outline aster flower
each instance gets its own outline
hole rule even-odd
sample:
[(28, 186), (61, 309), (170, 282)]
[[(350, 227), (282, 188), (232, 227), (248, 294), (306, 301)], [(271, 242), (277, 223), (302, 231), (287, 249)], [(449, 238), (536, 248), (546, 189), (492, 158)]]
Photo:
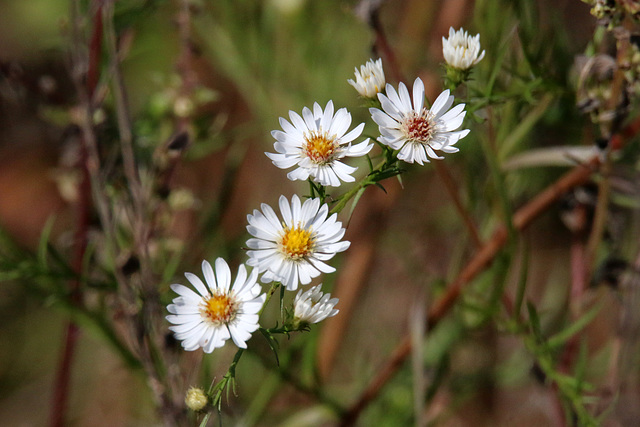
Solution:
[(184, 275), (194, 287), (197, 293), (188, 287), (178, 284), (171, 285), (171, 289), (179, 295), (167, 308), (171, 314), (165, 318), (175, 325), (168, 328), (175, 333), (176, 339), (181, 340), (185, 350), (192, 351), (200, 347), (208, 354), (216, 348), (222, 347), (230, 337), (238, 348), (246, 348), (246, 342), (254, 331), (258, 329), (258, 313), (264, 304), (266, 297), (257, 281), (258, 271), (254, 270), (248, 275), (244, 265), (240, 265), (235, 281), (231, 287), (231, 273), (228, 265), (224, 259), (218, 258), (215, 262), (215, 273), (208, 261), (203, 261), (202, 268), (206, 284), (197, 276), (188, 272)]
[(337, 314), (339, 310), (334, 308), (339, 300), (336, 298), (331, 299), (331, 294), (323, 294), (321, 290), (321, 284), (313, 287), (304, 293), (300, 289), (294, 300), (294, 324), (299, 325), (305, 323), (317, 323), (327, 318)]
[(413, 84), (413, 105), (407, 87), (401, 82), (397, 91), (387, 83), (386, 94), (377, 94), (384, 111), (374, 108), (370, 108), (370, 112), (374, 121), (378, 124), (381, 135), (377, 140), (399, 152), (398, 159), (411, 163), (418, 163), (429, 162), (428, 158), (442, 159), (433, 150), (437, 150), (447, 153), (454, 153), (459, 151), (454, 145), (469, 133), (469, 129), (454, 131), (462, 125), (465, 114), (463, 103), (452, 108), (454, 97), (450, 95), (448, 89), (441, 93), (429, 110), (424, 106), (425, 94), (424, 84), (418, 77)]
[(352, 85), (358, 92), (362, 96), (368, 98), (375, 98), (377, 94), (382, 91), (385, 85), (385, 77), (381, 58), (374, 62), (371, 58), (366, 64), (361, 66), (359, 71), (355, 67), (355, 72), (356, 82), (349, 78), (348, 83)]
[(330, 100), (323, 111), (319, 104), (315, 103), (312, 111), (306, 107), (302, 110), (302, 117), (293, 111), (288, 112), (292, 123), (283, 118), (279, 118), (283, 131), (277, 130), (272, 131), (272, 135), (276, 140), (274, 147), (277, 153), (265, 153), (278, 168), (286, 169), (294, 166), (298, 167), (286, 175), (291, 180), (305, 180), (311, 177), (321, 185), (339, 187), (342, 181), (347, 182), (356, 181), (351, 175), (357, 168), (346, 165), (339, 160), (345, 157), (354, 157), (366, 155), (373, 147), (368, 138), (359, 144), (354, 145), (350, 143), (361, 135), (364, 126), (364, 122), (346, 134), (351, 122), (351, 116), (345, 108), (341, 108), (334, 114), (334, 106)]
[(466, 70), (474, 66), (482, 60), (485, 54), (484, 49), (480, 54), (480, 47), (479, 34), (473, 37), (469, 36), (466, 31), (461, 27), (457, 32), (451, 27), (449, 31), (449, 39), (443, 37), (443, 54), (446, 62), (453, 67), (462, 70)]
[(279, 200), (282, 222), (271, 207), (265, 204), (261, 204), (262, 212), (254, 210), (253, 215), (247, 215), (248, 223), (247, 230), (254, 237), (247, 241), (249, 259), (246, 264), (253, 266), (260, 272), (265, 272), (261, 280), (264, 282), (279, 281), (289, 290), (297, 290), (298, 283), (307, 284), (321, 273), (331, 273), (336, 269), (324, 263), (337, 253), (346, 250), (351, 243), (347, 241), (340, 242), (345, 232), (342, 223), (336, 220), (337, 213), (328, 217), (328, 204), (320, 205), (320, 199), (308, 199), (302, 205), (298, 195), (293, 195), (291, 203), (282, 195)]

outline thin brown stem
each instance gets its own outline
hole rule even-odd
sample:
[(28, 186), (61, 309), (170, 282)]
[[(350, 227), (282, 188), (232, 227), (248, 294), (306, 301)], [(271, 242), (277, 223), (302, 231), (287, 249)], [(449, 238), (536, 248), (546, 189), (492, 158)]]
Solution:
[(586, 277), (589, 278), (594, 270), (594, 264), (596, 261), (597, 250), (602, 240), (608, 214), (609, 206), (610, 181), (609, 178), (611, 167), (611, 159), (608, 149), (605, 154), (606, 158), (601, 169), (601, 180), (598, 186), (598, 194), (592, 229), (587, 244), (585, 261)]
[(128, 103), (122, 74), (120, 68), (120, 61), (115, 30), (113, 22), (114, 6), (112, 1), (106, 1), (103, 10), (103, 16), (105, 23), (106, 45), (109, 52), (110, 62), (110, 72), (112, 76), (113, 88), (113, 93), (116, 106), (116, 116), (118, 125), (124, 171), (131, 191), (135, 209), (139, 213), (143, 210), (142, 188), (136, 165), (133, 147), (133, 135)]
[[(180, 96), (188, 100), (192, 95), (197, 83), (197, 76), (193, 69), (192, 65), (194, 60), (193, 49), (193, 44), (191, 34), (192, 17), (191, 6), (191, 1), (187, 0), (180, 0), (178, 4), (177, 22), (178, 26), (178, 34), (180, 42), (180, 50), (177, 62), (176, 68), (181, 78)], [(185, 132), (189, 127), (191, 119), (190, 114), (178, 116), (178, 132)]]
[(394, 51), (389, 44), (379, 16), (379, 10), (376, 9), (372, 11), (370, 18), (370, 24), (376, 35), (376, 40), (374, 45), (379, 50), (378, 54), (386, 59), (392, 80), (403, 81), (403, 76)]
[[(601, 242), (605, 227), (609, 208), (609, 203), (610, 183), (609, 178), (611, 166), (611, 147), (607, 147), (602, 169), (602, 178), (598, 185), (598, 195), (592, 230), (587, 243), (587, 250), (585, 267), (587, 268), (587, 277), (590, 277), (594, 269), (593, 265), (597, 260), (597, 250)], [(614, 72), (610, 95), (606, 105), (607, 111), (611, 113), (612, 118), (601, 124), (602, 133), (604, 137), (609, 139), (613, 133), (618, 131), (619, 124), (624, 116), (624, 108), (619, 105), (625, 89), (625, 80), (623, 63), (625, 62), (630, 43), (628, 30), (622, 32), (623, 36), (620, 37), (618, 41), (617, 62), (618, 66)], [(630, 23), (625, 20), (625, 26), (630, 27)]]

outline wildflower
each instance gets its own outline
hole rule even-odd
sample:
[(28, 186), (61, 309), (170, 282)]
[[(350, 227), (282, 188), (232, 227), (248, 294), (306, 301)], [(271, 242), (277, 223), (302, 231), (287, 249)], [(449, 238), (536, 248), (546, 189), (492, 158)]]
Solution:
[(190, 409), (194, 411), (199, 411), (205, 408), (208, 403), (208, 398), (204, 391), (200, 388), (192, 387), (186, 392), (185, 402), (186, 406)]
[(337, 253), (346, 250), (351, 243), (347, 241), (340, 242), (345, 232), (341, 222), (336, 220), (337, 213), (328, 217), (328, 204), (320, 205), (320, 199), (308, 199), (302, 205), (298, 196), (294, 195), (290, 203), (284, 195), (279, 198), (279, 205), (283, 221), (280, 221), (271, 207), (265, 204), (261, 204), (262, 212), (254, 210), (253, 215), (247, 215), (248, 223), (247, 230), (254, 237), (247, 241), (249, 259), (246, 264), (253, 266), (260, 272), (265, 272), (261, 280), (264, 282), (279, 281), (289, 290), (297, 290), (298, 283), (307, 284), (321, 273), (331, 273), (336, 269), (324, 263)]
[(293, 111), (289, 111), (290, 123), (285, 118), (280, 118), (280, 124), (284, 131), (276, 130), (272, 131), (272, 135), (276, 140), (274, 147), (277, 153), (265, 153), (277, 167), (283, 169), (298, 166), (286, 176), (291, 180), (306, 180), (311, 176), (313, 180), (323, 185), (337, 187), (341, 185), (340, 181), (351, 182), (356, 181), (351, 175), (357, 168), (348, 166), (339, 160), (345, 157), (354, 157), (366, 155), (373, 147), (368, 138), (359, 144), (351, 145), (352, 141), (361, 135), (365, 123), (362, 123), (345, 135), (351, 123), (351, 116), (344, 107), (334, 113), (333, 101), (329, 101), (324, 110), (315, 102), (313, 112), (306, 106), (302, 112), (302, 117)]
[(185, 273), (185, 277), (195, 288), (197, 293), (185, 286), (178, 284), (171, 285), (171, 289), (179, 295), (167, 308), (171, 314), (165, 318), (175, 325), (168, 328), (174, 332), (176, 338), (181, 341), (185, 350), (192, 351), (200, 347), (207, 353), (211, 353), (215, 348), (222, 347), (230, 337), (238, 348), (246, 348), (246, 342), (254, 331), (258, 329), (258, 313), (266, 300), (266, 294), (260, 294), (262, 288), (257, 282), (258, 272), (254, 269), (249, 276), (244, 265), (240, 265), (235, 281), (231, 287), (231, 273), (227, 262), (221, 258), (215, 260), (215, 274), (210, 264), (205, 260), (202, 265), (206, 286), (199, 277), (191, 273)]
[(451, 108), (454, 98), (447, 89), (439, 95), (429, 110), (424, 107), (424, 85), (421, 79), (417, 77), (413, 86), (413, 105), (408, 91), (404, 83), (399, 84), (398, 93), (390, 84), (386, 85), (386, 95), (382, 94), (378, 95), (383, 111), (376, 108), (369, 108), (373, 119), (378, 124), (381, 135), (377, 140), (399, 152), (398, 159), (411, 163), (416, 162), (422, 165), (429, 158), (442, 159), (433, 150), (438, 150), (447, 153), (454, 153), (459, 151), (454, 145), (469, 133), (469, 129), (454, 131), (462, 125), (465, 114), (463, 103)]
[(317, 323), (329, 317), (336, 315), (340, 311), (334, 308), (339, 300), (336, 298), (331, 299), (331, 295), (321, 293), (321, 285), (317, 285), (305, 292), (299, 291), (294, 300), (294, 325), (298, 326), (305, 323)]
[(462, 70), (466, 70), (474, 66), (482, 60), (485, 54), (484, 50), (480, 54), (480, 47), (479, 34), (473, 37), (469, 36), (465, 30), (461, 28), (457, 32), (451, 27), (449, 31), (449, 39), (443, 38), (443, 53), (446, 63), (453, 67)]
[(385, 85), (385, 77), (381, 58), (374, 62), (371, 58), (366, 64), (361, 66), (359, 71), (355, 67), (355, 72), (356, 82), (349, 78), (348, 83), (352, 85), (358, 92), (362, 96), (368, 98), (376, 98), (377, 93), (381, 92)]

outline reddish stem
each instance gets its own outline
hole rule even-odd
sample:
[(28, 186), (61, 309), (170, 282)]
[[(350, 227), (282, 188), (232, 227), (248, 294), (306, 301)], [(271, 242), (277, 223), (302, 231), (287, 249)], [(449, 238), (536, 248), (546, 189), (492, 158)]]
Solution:
[(381, 51), (377, 53), (381, 56), (384, 56), (391, 72), (390, 74), (392, 78), (397, 81), (403, 81), (403, 76), (397, 61), (395, 53), (388, 42), (379, 16), (379, 10), (372, 11), (370, 18), (370, 24), (376, 35), (376, 40), (374, 45)]
[[(91, 205), (91, 185), (88, 164), (88, 151), (83, 137), (81, 136), (80, 158), (77, 166), (82, 170), (82, 180), (78, 188), (78, 196), (76, 216), (76, 227), (74, 235), (74, 253), (72, 263), (72, 268), (78, 277), (69, 283), (71, 303), (76, 306), (82, 305), (81, 277), (82, 267), (87, 247)], [(77, 325), (69, 319), (65, 326), (64, 346), (58, 367), (54, 387), (50, 419), (50, 426), (55, 427), (61, 427), (65, 425), (65, 421), (70, 391), (70, 381), (73, 361), (80, 331)], [(94, 18), (94, 27), (90, 44), (89, 63), (86, 78), (86, 89), (90, 101), (97, 85), (98, 77), (98, 64), (101, 50), (102, 32), (102, 6), (99, 1)]]

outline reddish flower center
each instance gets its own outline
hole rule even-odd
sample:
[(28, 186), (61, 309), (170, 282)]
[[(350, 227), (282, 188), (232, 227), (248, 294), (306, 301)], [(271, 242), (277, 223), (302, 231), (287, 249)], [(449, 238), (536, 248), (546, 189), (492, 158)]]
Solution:
[(434, 130), (434, 124), (432, 118), (432, 114), (424, 108), (419, 116), (414, 112), (407, 116), (401, 124), (401, 130), (409, 141), (413, 141), (427, 144), (431, 141)]

